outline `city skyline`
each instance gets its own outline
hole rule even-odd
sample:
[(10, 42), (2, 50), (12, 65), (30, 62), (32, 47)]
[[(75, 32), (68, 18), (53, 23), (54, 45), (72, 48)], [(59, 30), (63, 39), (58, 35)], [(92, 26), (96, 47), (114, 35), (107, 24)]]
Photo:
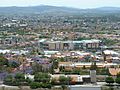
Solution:
[(79, 8), (83, 9), (90, 8), (105, 7), (120, 7), (119, 4), (120, 6), (120, 1), (118, 0), (110, 0), (112, 1), (106, 0), (58, 0), (60, 1), (56, 0), (50, 0), (52, 1), (48, 0), (41, 0), (43, 1), (37, 0), (3, 0), (5, 1), (1, 0), (0, 1), (0, 7), (13, 6), (34, 6), (43, 5), (58, 6), (71, 7), (75, 8)]

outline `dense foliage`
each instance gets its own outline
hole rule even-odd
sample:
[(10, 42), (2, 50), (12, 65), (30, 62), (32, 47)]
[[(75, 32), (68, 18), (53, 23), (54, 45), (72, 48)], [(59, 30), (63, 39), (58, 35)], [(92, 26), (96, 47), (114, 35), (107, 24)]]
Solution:
[(114, 82), (114, 79), (112, 77), (108, 77), (105, 79), (106, 83), (111, 84), (115, 83)]
[(8, 75), (4, 80), (4, 84), (9, 85), (15, 86), (14, 85), (16, 86), (23, 85), (24, 85), (25, 81), (26, 83), (25, 77), (23, 73), (18, 73), (14, 76), (12, 75)]

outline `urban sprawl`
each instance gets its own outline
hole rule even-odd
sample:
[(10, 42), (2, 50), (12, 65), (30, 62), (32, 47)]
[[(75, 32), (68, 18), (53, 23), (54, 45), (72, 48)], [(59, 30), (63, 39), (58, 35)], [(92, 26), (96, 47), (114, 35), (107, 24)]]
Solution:
[(55, 14), (51, 15), (41, 14), (17, 15), (17, 14), (10, 15), (6, 15), (2, 14), (4, 15), (0, 15), (0, 83), (5, 85), (12, 86), (29, 86), (33, 89), (42, 88), (51, 88), (55, 86), (61, 86), (63, 89), (65, 86), (78, 85), (83, 85), (88, 84), (97, 85), (99, 82), (102, 85), (120, 85), (120, 15), (117, 16), (113, 15), (93, 15), (93, 16), (66, 14), (65, 15), (61, 14)]

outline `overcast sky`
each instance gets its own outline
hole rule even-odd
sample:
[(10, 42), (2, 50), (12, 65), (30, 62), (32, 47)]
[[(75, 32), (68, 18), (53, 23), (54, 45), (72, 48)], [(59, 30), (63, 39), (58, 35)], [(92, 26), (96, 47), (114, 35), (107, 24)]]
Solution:
[(45, 5), (60, 6), (72, 7), (79, 8), (89, 8), (104, 7), (105, 6), (110, 7), (108, 6), (116, 7), (120, 7), (120, 0), (0, 0), (0, 6), (3, 6), (1, 7), (6, 6), (32, 6), (41, 5)]

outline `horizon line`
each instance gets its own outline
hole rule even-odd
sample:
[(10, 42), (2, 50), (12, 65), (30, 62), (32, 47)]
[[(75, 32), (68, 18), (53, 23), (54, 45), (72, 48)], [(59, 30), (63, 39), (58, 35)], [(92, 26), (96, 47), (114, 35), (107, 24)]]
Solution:
[(56, 5), (49, 5), (45, 4), (41, 4), (39, 5), (18, 5), (14, 6), (16, 5), (12, 5), (8, 6), (10, 5), (6, 6), (0, 6), (0, 8), (11, 7), (32, 7), (43, 6), (47, 6), (60, 7), (70, 8), (79, 9), (90, 9), (103, 8), (120, 8), (119, 6), (107, 6), (95, 7), (91, 7), (81, 8), (69, 6)]

